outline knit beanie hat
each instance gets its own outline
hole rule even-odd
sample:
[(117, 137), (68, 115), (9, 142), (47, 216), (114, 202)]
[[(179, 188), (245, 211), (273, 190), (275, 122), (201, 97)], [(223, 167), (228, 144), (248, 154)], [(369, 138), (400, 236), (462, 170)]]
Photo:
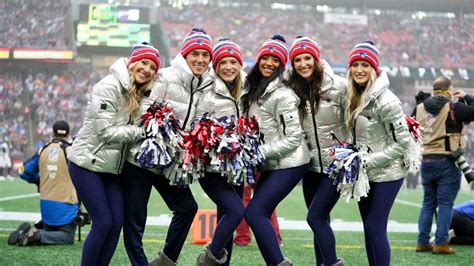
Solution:
[(363, 60), (369, 63), (375, 70), (378, 76), (379, 72), (379, 51), (372, 41), (365, 41), (357, 44), (353, 47), (350, 53), (348, 64), (348, 68), (350, 68), (353, 62), (357, 60)]
[(266, 40), (263, 45), (259, 48), (257, 55), (257, 61), (258, 63), (262, 56), (267, 55), (271, 55), (275, 56), (279, 58), (281, 63), (282, 63), (283, 68), (285, 68), (288, 58), (288, 50), (287, 46), (286, 41), (283, 36), (279, 35), (275, 35), (270, 39)]
[(237, 59), (241, 66), (243, 66), (243, 55), (240, 47), (229, 38), (223, 38), (218, 40), (220, 41), (214, 46), (213, 51), (213, 57), (214, 55), (213, 64), (213, 68), (215, 71), (220, 60), (226, 57), (233, 57)]
[(193, 28), (189, 34), (187, 34), (183, 41), (183, 44), (181, 49), (181, 53), (183, 57), (184, 57), (192, 51), (198, 49), (202, 49), (207, 50), (210, 54), (212, 59), (212, 43), (211, 45), (212, 40), (211, 36), (207, 34), (205, 30), (198, 28)]
[(308, 53), (312, 55), (318, 63), (319, 61), (320, 63), (320, 54), (319, 45), (317, 42), (306, 36), (297, 36), (292, 45), (291, 46), (289, 56), (291, 64), (293, 64), (293, 61), (295, 57), (299, 55), (304, 53)]
[(155, 73), (157, 72), (160, 66), (160, 54), (158, 50), (152, 46), (152, 44), (146, 42), (142, 42), (142, 43), (135, 44), (132, 48), (132, 53), (129, 59), (129, 65), (137, 61), (144, 59), (149, 59), (153, 61), (156, 65), (156, 69)]

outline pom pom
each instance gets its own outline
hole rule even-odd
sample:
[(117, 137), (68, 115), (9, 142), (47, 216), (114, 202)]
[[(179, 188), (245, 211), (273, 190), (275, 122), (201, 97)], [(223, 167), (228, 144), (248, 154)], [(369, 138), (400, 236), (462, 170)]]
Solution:
[(273, 40), (279, 40), (285, 43), (286, 43), (286, 42), (285, 38), (281, 35), (277, 34), (274, 35), (270, 38)]

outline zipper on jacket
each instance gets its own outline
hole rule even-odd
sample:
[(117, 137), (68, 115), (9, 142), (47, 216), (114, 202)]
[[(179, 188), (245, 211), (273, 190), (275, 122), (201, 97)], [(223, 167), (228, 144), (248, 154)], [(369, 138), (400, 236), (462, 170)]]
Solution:
[(355, 129), (357, 121), (357, 117), (356, 119), (355, 117), (354, 124), (352, 131), (353, 139), (353, 143), (351, 144), (356, 145), (356, 129)]
[(319, 141), (317, 126), (316, 120), (314, 114), (314, 106), (310, 103), (311, 110), (311, 114), (314, 130), (315, 134), (316, 142), (318, 153), (318, 158), (321, 174), (323, 171), (323, 165), (322, 158), (321, 149)]
[(106, 143), (101, 143), (97, 148), (92, 151), (92, 155), (96, 155), (102, 148), (102, 147), (106, 145)]
[[(188, 105), (188, 108), (186, 116), (184, 120), (183, 127), (182, 129), (185, 130), (186, 128), (187, 123), (190, 115), (191, 109), (193, 102), (193, 97), (194, 93), (201, 91), (208, 87), (212, 84), (213, 84), (213, 81), (212, 81), (206, 85), (201, 88), (201, 89), (194, 91), (193, 86), (193, 81), (195, 77), (193, 76), (192, 80), (191, 81), (191, 92), (190, 101)], [(200, 83), (199, 81), (198, 86), (199, 88)]]
[(280, 115), (280, 119), (283, 127), (283, 133), (286, 137), (286, 126), (285, 122), (284, 117), (283, 115)]
[(395, 130), (393, 123), (390, 123), (390, 131), (392, 132), (392, 136), (393, 140), (397, 143), (398, 142), (396, 137)]
[(237, 116), (237, 120), (240, 116), (240, 114), (237, 101), (233, 101), (236, 108)]
[[(117, 173), (118, 175), (120, 171), (120, 167), (124, 156), (123, 157), (124, 153), (124, 150), (126, 146), (125, 142), (122, 146), (121, 153), (120, 151), (120, 156), (117, 169)], [(132, 119), (131, 115), (129, 115), (129, 119), (127, 123), (127, 124), (131, 124), (130, 123)]]

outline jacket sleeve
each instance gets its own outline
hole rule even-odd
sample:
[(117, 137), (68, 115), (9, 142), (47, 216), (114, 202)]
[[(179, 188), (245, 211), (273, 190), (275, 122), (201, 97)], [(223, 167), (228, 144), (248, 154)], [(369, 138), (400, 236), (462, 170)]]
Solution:
[(88, 113), (91, 117), (92, 128), (98, 136), (102, 143), (129, 143), (137, 140), (145, 136), (144, 129), (131, 124), (118, 124), (116, 123), (120, 103), (122, 105), (122, 98), (119, 90), (111, 85), (103, 85), (99, 83), (93, 91), (91, 97), (91, 103), (89, 107)]
[(474, 121), (474, 100), (472, 96), (468, 95), (466, 95), (463, 102), (458, 102), (453, 105), (453, 110), (456, 120), (462, 122), (469, 122)]
[(371, 153), (364, 153), (362, 157), (363, 167), (369, 169), (388, 166), (392, 161), (402, 157), (408, 148), (409, 144), (409, 138), (411, 137), (406, 124), (404, 111), (403, 112), (401, 103), (397, 100), (384, 104), (380, 104), (380, 108), (378, 111), (380, 115), (381, 121), (386, 129), (388, 136), (389, 142), (383, 149), (374, 151)]
[(39, 174), (39, 152), (36, 153), (30, 158), (22, 164), (18, 171), (20, 178), (28, 182), (29, 183), (39, 184), (40, 177)]
[[(262, 145), (259, 147), (266, 159), (278, 159), (294, 151), (302, 144), (303, 132), (300, 121), (297, 107), (299, 103), (299, 99), (294, 95), (281, 94), (274, 102), (275, 104), (273, 113), (275, 114), (275, 118), (283, 129), (283, 134), (280, 139)], [(278, 131), (278, 127), (274, 130)]]

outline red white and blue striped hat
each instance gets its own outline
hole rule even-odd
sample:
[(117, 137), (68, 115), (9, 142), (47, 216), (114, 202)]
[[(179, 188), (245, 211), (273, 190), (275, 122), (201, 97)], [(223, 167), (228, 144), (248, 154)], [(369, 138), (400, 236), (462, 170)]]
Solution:
[(240, 46), (235, 43), (229, 38), (223, 38), (219, 40), (219, 42), (214, 46), (213, 53), (213, 67), (215, 71), (217, 66), (217, 65), (221, 59), (225, 58), (226, 57), (233, 57), (237, 59), (241, 66), (243, 66), (243, 54), (241, 50)]
[(149, 43), (145, 42), (140, 43), (136, 44), (132, 47), (132, 53), (129, 59), (129, 65), (137, 61), (144, 59), (149, 59), (153, 61), (156, 65), (156, 69), (155, 73), (157, 72), (160, 66), (160, 54), (158, 50)]
[(184, 57), (192, 51), (198, 49), (202, 49), (207, 50), (210, 54), (212, 59), (212, 40), (211, 36), (206, 33), (206, 31), (200, 28), (193, 28), (189, 34), (187, 34), (183, 41), (183, 44), (181, 49), (181, 53), (183, 57)]
[(288, 60), (288, 50), (287, 46), (286, 41), (281, 35), (275, 35), (270, 39), (266, 40), (263, 45), (259, 48), (257, 55), (257, 61), (258, 63), (262, 56), (267, 55), (271, 55), (275, 56), (281, 60), (279, 61), (283, 64), (282, 65), (284, 69), (286, 65)]
[(320, 63), (320, 52), (319, 45), (317, 42), (306, 36), (297, 36), (292, 45), (291, 46), (289, 55), (290, 61), (293, 65), (293, 61), (295, 57), (299, 55), (304, 53), (308, 53), (312, 55), (318, 63), (319, 61)]
[(353, 62), (357, 60), (363, 60), (369, 63), (375, 70), (378, 76), (379, 72), (379, 51), (372, 41), (365, 41), (357, 44), (351, 50), (348, 62), (348, 68), (350, 68)]

